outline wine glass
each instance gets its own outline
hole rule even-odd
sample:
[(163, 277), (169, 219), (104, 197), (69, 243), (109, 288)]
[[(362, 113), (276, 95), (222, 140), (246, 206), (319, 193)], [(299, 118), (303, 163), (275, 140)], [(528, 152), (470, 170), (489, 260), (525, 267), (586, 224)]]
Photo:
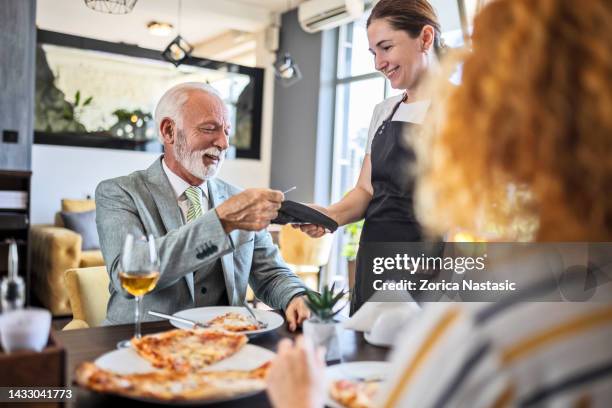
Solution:
[[(148, 293), (154, 289), (160, 276), (160, 268), (153, 235), (149, 235), (148, 241), (143, 237), (139, 240), (135, 240), (133, 235), (127, 234), (125, 240), (121, 257), (121, 268), (119, 273), (119, 277), (123, 288), (135, 298), (135, 332), (134, 337), (138, 339), (141, 338), (142, 297)], [(118, 343), (117, 347), (120, 348), (130, 347), (130, 340), (124, 340)]]

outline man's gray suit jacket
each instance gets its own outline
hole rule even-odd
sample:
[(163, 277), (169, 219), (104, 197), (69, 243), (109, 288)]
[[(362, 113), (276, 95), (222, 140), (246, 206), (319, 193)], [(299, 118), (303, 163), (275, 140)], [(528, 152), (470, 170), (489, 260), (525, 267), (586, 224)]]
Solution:
[[(144, 297), (143, 306), (145, 314), (142, 320), (156, 320), (145, 312), (152, 310), (170, 314), (195, 306), (193, 273), (201, 268), (221, 259), (225, 285), (230, 305), (240, 305), (246, 296), (247, 284), (251, 285), (257, 297), (273, 308), (284, 309), (293, 297), (305, 291), (302, 281), (287, 267), (267, 231), (252, 232), (239, 230), (226, 234), (214, 208), (241, 190), (216, 178), (208, 180), (207, 185), (212, 208), (196, 219), (185, 225), (174, 192), (162, 167), (162, 155), (148, 169), (101, 182), (96, 189), (96, 220), (102, 252), (110, 278), (110, 298), (107, 309), (107, 317), (103, 324), (130, 323), (134, 321), (134, 299), (121, 286), (119, 276), (122, 245), (127, 234), (132, 233), (137, 238), (153, 234), (160, 261), (160, 278), (155, 289)], [(145, 253), (136, 253), (135, 256), (147, 257)]]

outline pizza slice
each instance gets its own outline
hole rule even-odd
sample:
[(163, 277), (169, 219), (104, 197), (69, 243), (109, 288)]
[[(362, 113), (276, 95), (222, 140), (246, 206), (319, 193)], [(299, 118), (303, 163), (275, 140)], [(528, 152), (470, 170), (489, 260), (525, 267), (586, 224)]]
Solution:
[(133, 338), (130, 342), (139, 355), (149, 361), (154, 367), (179, 372), (185, 372), (200, 371), (212, 364), (231, 356), (240, 350), (247, 343), (248, 338), (243, 334), (211, 329), (195, 329), (189, 330), (178, 329), (145, 336), (139, 339)]
[(235, 332), (251, 331), (260, 329), (259, 325), (255, 322), (249, 317), (237, 312), (229, 312), (222, 315), (216, 317), (208, 321), (207, 324), (210, 327), (221, 328), (228, 331)]
[(94, 391), (139, 398), (149, 398), (166, 401), (179, 400), (207, 400), (232, 397), (247, 393), (265, 390), (265, 380), (270, 363), (266, 363), (256, 369), (248, 371), (235, 370), (214, 372), (175, 372), (168, 370), (159, 370), (146, 373), (130, 374), (118, 374), (101, 368), (90, 362), (85, 362), (78, 366), (76, 373), (76, 381), (80, 385)]
[(344, 379), (333, 381), (330, 387), (330, 395), (332, 399), (347, 408), (369, 408), (373, 407), (374, 398), (379, 389), (380, 381), (353, 381)]

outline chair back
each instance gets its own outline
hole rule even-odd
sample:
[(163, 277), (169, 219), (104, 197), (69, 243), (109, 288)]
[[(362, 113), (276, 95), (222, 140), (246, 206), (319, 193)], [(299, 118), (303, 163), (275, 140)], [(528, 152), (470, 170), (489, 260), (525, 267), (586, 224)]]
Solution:
[(333, 241), (333, 235), (327, 234), (319, 238), (312, 238), (298, 229), (294, 228), (290, 225), (284, 225), (279, 232), (279, 244), (281, 255), (291, 268), (304, 282), (309, 289), (317, 290), (320, 282), (319, 270), (329, 262)]
[(110, 296), (108, 287), (110, 282), (105, 265), (96, 267), (78, 268), (66, 270), (64, 276), (67, 290), (74, 318), (86, 321), (90, 327), (99, 326), (106, 316), (106, 312), (107, 306)]
[(300, 230), (289, 225), (284, 225), (279, 232), (279, 245), (282, 256), (286, 262), (295, 265), (320, 267), (326, 265), (329, 261), (333, 240), (333, 235), (327, 234), (319, 238), (312, 238)]

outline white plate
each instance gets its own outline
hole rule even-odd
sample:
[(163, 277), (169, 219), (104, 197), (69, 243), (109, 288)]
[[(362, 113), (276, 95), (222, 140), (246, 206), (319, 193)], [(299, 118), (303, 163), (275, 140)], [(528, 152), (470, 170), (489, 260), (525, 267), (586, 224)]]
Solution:
[[(215, 306), (211, 307), (204, 307), (188, 309), (176, 313), (173, 315), (195, 321), (205, 323), (218, 316), (231, 312), (236, 312), (248, 317), (248, 311), (246, 311), (244, 307), (236, 306)], [(246, 334), (256, 334), (271, 331), (276, 329), (284, 324), (284, 318), (275, 312), (256, 309), (253, 310), (258, 320), (268, 324), (266, 328), (262, 329), (240, 332)], [(190, 328), (189, 325), (174, 321), (170, 321), (171, 324), (178, 328)]]
[(343, 408), (343, 406), (334, 401), (329, 394), (330, 387), (333, 381), (341, 379), (370, 379), (379, 378), (384, 380), (388, 374), (390, 366), (388, 362), (378, 361), (359, 361), (333, 365), (326, 367), (325, 374), (326, 406), (334, 408)]
[[(121, 374), (145, 373), (157, 370), (145, 359), (139, 356), (137, 352), (131, 347), (112, 351), (104, 354), (95, 360), (95, 364), (101, 368)], [(250, 344), (246, 344), (242, 349), (230, 357), (209, 366), (207, 370), (213, 371), (220, 370), (251, 370), (256, 368), (268, 361), (274, 358), (275, 354), (271, 351), (255, 345)]]

